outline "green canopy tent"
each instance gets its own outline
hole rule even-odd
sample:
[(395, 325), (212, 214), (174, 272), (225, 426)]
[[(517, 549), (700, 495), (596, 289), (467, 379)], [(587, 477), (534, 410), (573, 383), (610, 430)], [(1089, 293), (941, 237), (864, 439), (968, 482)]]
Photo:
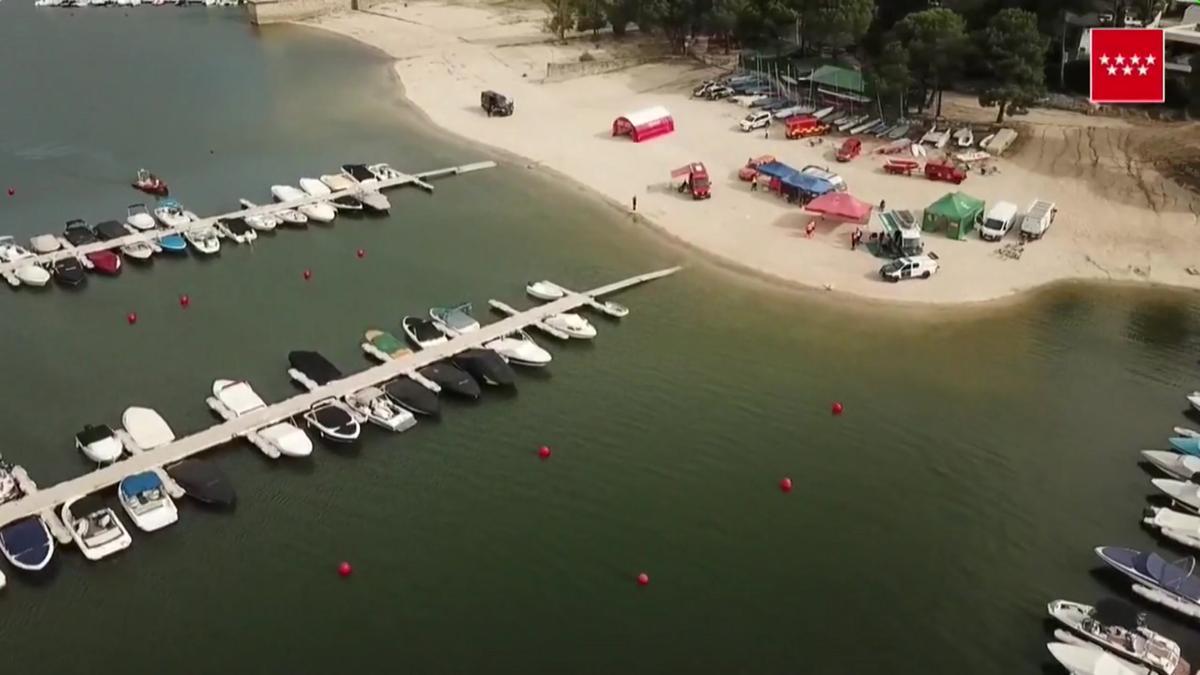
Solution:
[(929, 232), (945, 231), (949, 237), (962, 240), (982, 221), (985, 205), (983, 201), (961, 192), (953, 192), (945, 195), (927, 207), (924, 212), (922, 230)]

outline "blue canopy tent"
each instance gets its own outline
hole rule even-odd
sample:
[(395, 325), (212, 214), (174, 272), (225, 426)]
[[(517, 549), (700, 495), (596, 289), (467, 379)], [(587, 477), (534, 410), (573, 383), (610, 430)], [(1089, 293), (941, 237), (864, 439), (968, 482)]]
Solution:
[(834, 186), (827, 180), (799, 172), (780, 178), (781, 191), (790, 201), (794, 200), (804, 203), (834, 190)]
[(757, 166), (758, 175), (764, 175), (770, 178), (781, 180), (786, 177), (798, 174), (797, 170), (783, 163), (777, 162), (770, 162)]

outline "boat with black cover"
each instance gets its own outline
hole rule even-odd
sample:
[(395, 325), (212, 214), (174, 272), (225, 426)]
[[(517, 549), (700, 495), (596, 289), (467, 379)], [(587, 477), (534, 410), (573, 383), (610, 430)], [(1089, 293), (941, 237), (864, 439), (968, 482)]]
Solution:
[(167, 474), (180, 485), (188, 496), (204, 504), (227, 508), (234, 506), (236, 502), (236, 493), (231, 482), (223, 471), (214, 462), (191, 458), (177, 463), (166, 468)]
[(408, 377), (400, 377), (383, 385), (384, 392), (399, 405), (413, 413), (427, 415), (440, 415), (440, 403), (436, 394), (418, 382)]
[(446, 343), (449, 339), (437, 326), (433, 320), (414, 316), (407, 316), (402, 319), (402, 329), (407, 337), (420, 348), (426, 348)]
[(56, 283), (67, 288), (76, 288), (86, 284), (87, 280), (86, 270), (81, 262), (76, 257), (65, 257), (54, 261), (51, 272)]
[(325, 439), (337, 443), (350, 443), (358, 440), (361, 432), (361, 425), (351, 412), (341, 403), (331, 398), (316, 402), (304, 415), (305, 421)]
[(456, 395), (473, 399), (478, 399), (481, 394), (481, 390), (478, 382), (468, 374), (459, 368), (448, 362), (443, 361), (431, 364), (417, 370), (419, 374), (439, 385), (443, 392), (448, 392)]
[[(115, 220), (107, 220), (93, 226), (93, 231), (98, 239), (102, 241), (109, 241), (129, 236), (131, 233), (123, 223)], [(124, 245), (120, 247), (121, 252), (127, 257), (133, 260), (142, 261), (151, 260), (154, 250), (149, 244), (143, 241), (136, 241)]]
[(298, 373), (316, 385), (321, 386), (344, 377), (343, 373), (331, 362), (318, 352), (302, 350), (289, 352), (288, 359), (291, 366), (289, 373), (294, 377)]
[(502, 357), (493, 350), (480, 348), (470, 348), (451, 357), (451, 361), (482, 384), (497, 386), (510, 386), (514, 384), (516, 377), (514, 371)]

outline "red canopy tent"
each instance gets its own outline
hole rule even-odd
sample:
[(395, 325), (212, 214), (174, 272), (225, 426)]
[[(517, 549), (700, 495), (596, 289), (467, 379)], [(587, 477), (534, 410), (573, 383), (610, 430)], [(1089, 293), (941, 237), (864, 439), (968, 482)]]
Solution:
[(812, 200), (805, 205), (806, 210), (828, 217), (850, 222), (864, 223), (872, 211), (872, 205), (863, 202), (844, 192), (830, 192)]
[(629, 135), (636, 143), (661, 135), (671, 132), (675, 129), (673, 119), (668, 111), (659, 105), (619, 117), (614, 120), (612, 127), (612, 136)]

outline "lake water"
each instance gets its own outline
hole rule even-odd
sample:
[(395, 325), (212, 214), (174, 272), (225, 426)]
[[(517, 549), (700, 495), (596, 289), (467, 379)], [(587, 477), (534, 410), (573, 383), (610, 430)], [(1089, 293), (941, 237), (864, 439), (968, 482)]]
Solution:
[[(358, 453), (316, 452), (312, 461), (268, 461), (241, 443), (210, 453), (236, 483), (241, 502), (231, 515), (183, 506), (179, 525), (151, 536), (135, 532), (131, 550), (96, 565), (61, 550), (53, 577), (36, 583), (12, 571), (0, 601), (0, 642), (8, 671), (44, 673), (271, 672), (842, 673), (1033, 673), (1046, 666), (1044, 604), (1057, 596), (1090, 602), (1108, 593), (1132, 599), (1126, 584), (1098, 571), (1093, 545), (1164, 547), (1138, 526), (1150, 486), (1135, 451), (1163, 445), (1196, 381), (1200, 301), (1192, 294), (1066, 285), (1003, 308), (918, 313), (786, 292), (729, 274), (662, 241), (597, 202), (512, 163), (501, 168), (437, 183), (436, 195), (394, 191), (392, 216), (276, 233), (249, 247), (226, 246), (218, 260), (162, 259), (76, 291), (0, 291), (5, 396), (0, 411), (0, 450), (45, 485), (89, 470), (71, 438), (85, 423), (117, 423), (126, 405), (153, 405), (182, 433), (214, 423), (203, 401), (215, 377), (248, 379), (268, 401), (292, 395), (284, 356), (291, 349), (318, 349), (347, 371), (368, 366), (358, 346), (365, 328), (398, 331), (401, 316), (441, 304), (502, 298), (519, 305), (525, 280), (546, 277), (583, 288), (679, 262), (688, 270), (622, 296), (634, 312), (621, 323), (599, 318), (595, 344), (549, 344), (555, 360), (547, 372), (521, 376), (516, 393), (487, 392), (478, 404), (451, 403), (443, 416), (396, 437), (370, 430)], [(170, 180), (173, 195), (202, 215), (229, 210), (241, 196), (266, 202), (268, 185), (329, 171), (344, 161), (385, 161), (412, 172), (489, 158), (487, 151), (435, 136), (402, 104), (385, 59), (349, 41), (297, 27), (252, 29), (235, 10), (161, 8), (36, 10), (24, 0), (0, 3), (0, 183), (17, 191), (0, 199), (0, 231), (22, 237), (61, 229), (64, 220), (123, 217), (133, 170), (146, 165)], [(1200, 657), (1195, 626), (1154, 611), (1151, 622)], [(354, 563), (353, 578), (337, 578), (340, 560)], [(534, 455), (542, 443), (555, 448), (548, 463)], [(776, 489), (785, 474), (795, 481), (791, 495)]]

